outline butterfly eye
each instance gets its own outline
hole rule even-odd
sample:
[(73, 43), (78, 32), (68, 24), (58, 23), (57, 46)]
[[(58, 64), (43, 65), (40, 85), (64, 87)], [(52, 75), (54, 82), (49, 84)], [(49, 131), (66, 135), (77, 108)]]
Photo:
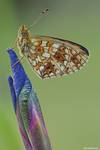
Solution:
[(28, 35), (27, 32), (21, 32), (21, 35), (24, 37)]

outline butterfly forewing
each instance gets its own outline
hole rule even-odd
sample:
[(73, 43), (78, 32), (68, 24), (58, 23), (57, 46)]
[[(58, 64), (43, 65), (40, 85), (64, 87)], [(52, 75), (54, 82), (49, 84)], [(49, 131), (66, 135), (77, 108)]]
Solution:
[(27, 58), (30, 63), (32, 67), (37, 73), (41, 78), (47, 78), (59, 76), (70, 74), (79, 70), (85, 65), (88, 59), (89, 54), (87, 49), (80, 45), (67, 40), (59, 39), (51, 37), (43, 36), (39, 36), (32, 39), (32, 46), (28, 56), (27, 57)]

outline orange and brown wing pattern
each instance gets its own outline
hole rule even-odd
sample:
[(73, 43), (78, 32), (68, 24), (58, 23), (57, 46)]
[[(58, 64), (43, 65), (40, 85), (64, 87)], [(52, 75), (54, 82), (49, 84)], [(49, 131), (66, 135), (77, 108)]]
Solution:
[(44, 36), (40, 36), (32, 39), (33, 46), (32, 46), (28, 56), (27, 57), (32, 67), (37, 73), (41, 78), (48, 78), (53, 77), (60, 76), (72, 73), (78, 71), (76, 70), (80, 70), (86, 63), (88, 59), (89, 54), (87, 49), (80, 45), (72, 42), (70, 41), (59, 39), (51, 37)]

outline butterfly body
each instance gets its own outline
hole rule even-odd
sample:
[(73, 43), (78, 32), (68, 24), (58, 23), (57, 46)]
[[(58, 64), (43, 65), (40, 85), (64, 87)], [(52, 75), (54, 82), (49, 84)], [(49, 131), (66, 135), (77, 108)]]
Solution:
[(31, 36), (26, 26), (24, 25), (22, 25), (19, 30), (18, 34), (17, 45), (19, 49), (21, 56), (25, 55), (29, 55), (28, 54), (30, 50), (31, 45), (32, 46)]
[(44, 78), (48, 78), (53, 77), (60, 76), (72, 73), (76, 71), (81, 69), (86, 63), (88, 59), (89, 54), (87, 49), (80, 45), (76, 43), (66, 40), (56, 38), (47, 36), (39, 36), (32, 38), (28, 29), (25, 25), (20, 28), (18, 36), (18, 40), (17, 45), (19, 49), (22, 56), (25, 56), (28, 61), (31, 65), (32, 67), (42, 79)]

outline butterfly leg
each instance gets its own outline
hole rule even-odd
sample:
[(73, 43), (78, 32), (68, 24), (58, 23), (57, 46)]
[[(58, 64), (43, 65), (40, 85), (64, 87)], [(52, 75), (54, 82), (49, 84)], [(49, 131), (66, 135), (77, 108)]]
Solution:
[(16, 47), (18, 39), (16, 38), (14, 42), (13, 43), (12, 49), (13, 48), (14, 49)]
[(21, 61), (24, 57), (23, 55), (21, 58), (17, 60), (15, 64), (12, 65), (13, 69), (20, 61), (21, 63)]

